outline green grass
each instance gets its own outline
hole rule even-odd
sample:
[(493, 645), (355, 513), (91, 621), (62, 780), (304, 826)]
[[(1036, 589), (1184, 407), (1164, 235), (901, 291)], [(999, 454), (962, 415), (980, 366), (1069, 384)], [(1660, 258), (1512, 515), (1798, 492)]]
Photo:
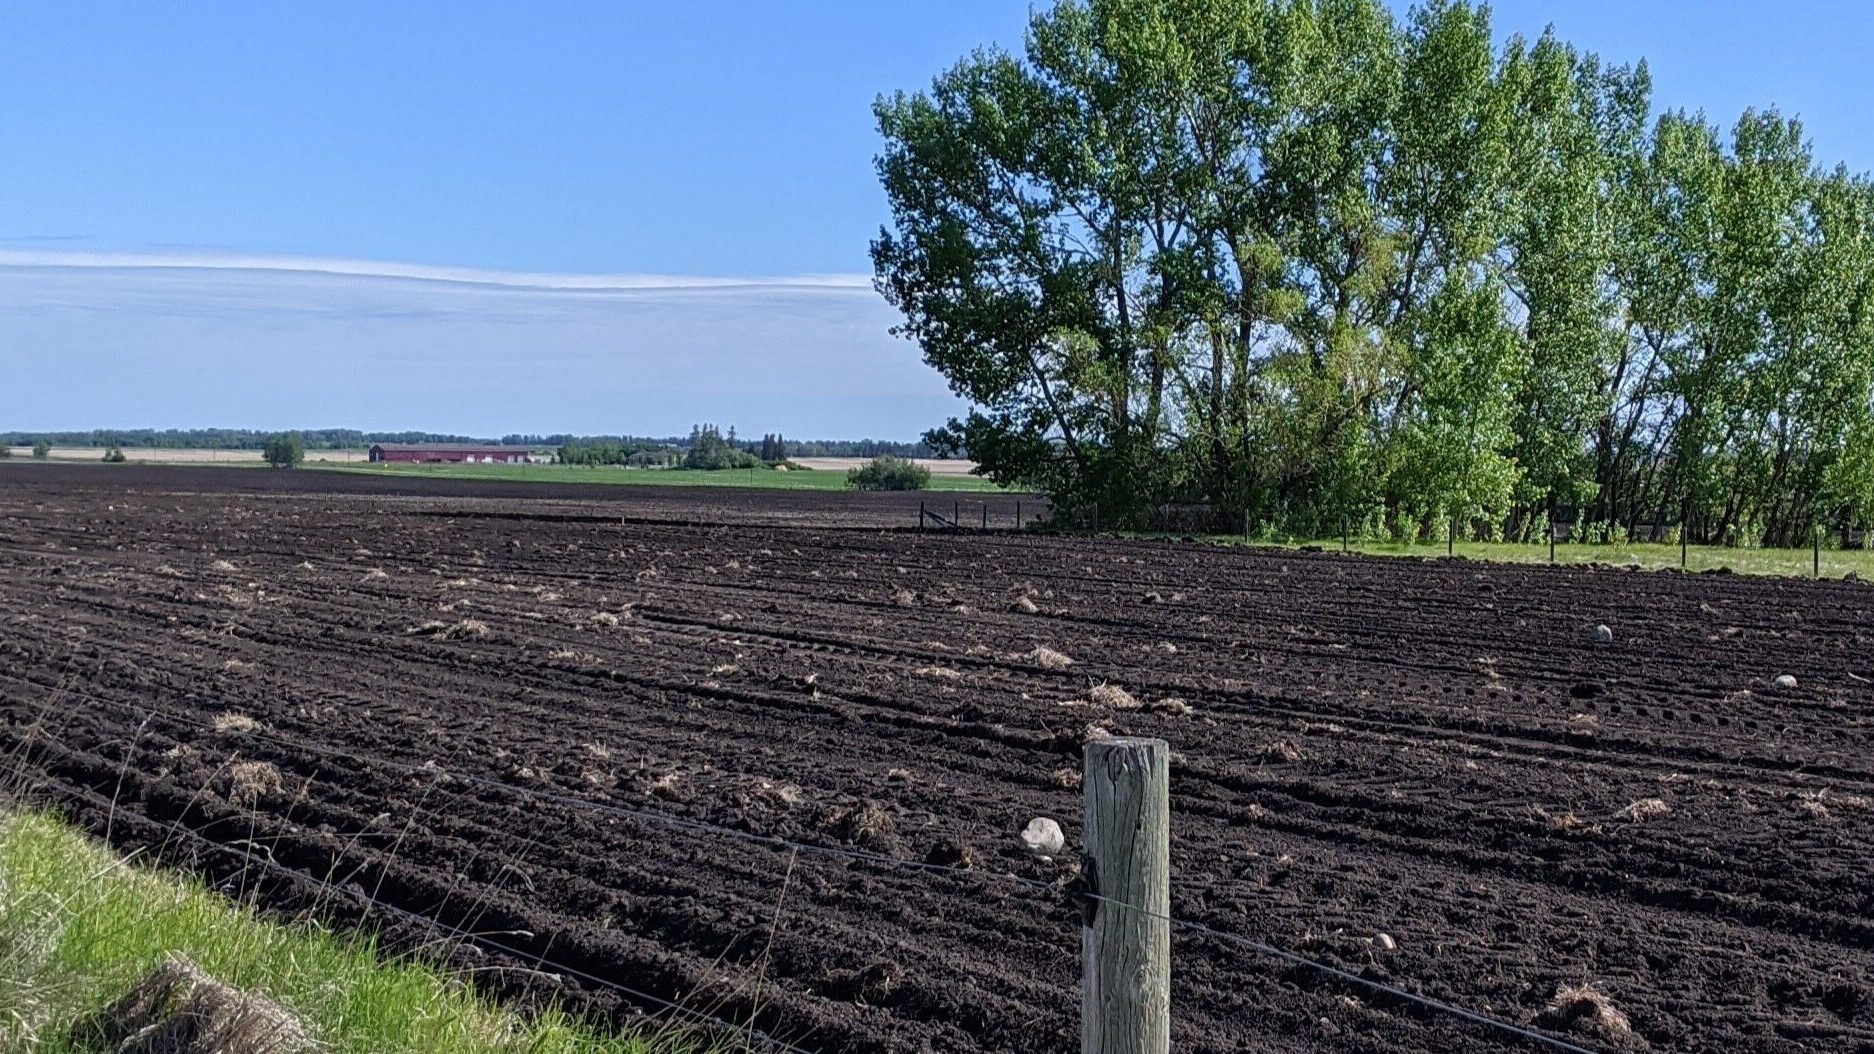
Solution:
[[(741, 470), (647, 469), (550, 464), (528, 465), (474, 464), (410, 464), (306, 463), (301, 468), (323, 471), (476, 480), (513, 480), (554, 483), (723, 487), (746, 487), (817, 491), (846, 491), (845, 471), (815, 470), (781, 471), (766, 469)], [(1004, 489), (977, 476), (933, 475), (926, 490), (934, 492), (994, 493)]]
[(462, 982), (414, 961), (381, 959), (371, 941), (303, 924), (283, 925), (261, 919), (251, 910), (189, 881), (129, 863), (78, 830), (45, 813), (0, 810), (0, 1051), (40, 1054), (96, 1054), (73, 1045), (71, 1025), (123, 995), (172, 952), (187, 956), (211, 976), (234, 987), (260, 991), (291, 1009), (330, 1050), (338, 1052), (433, 1052), (437, 1054), (668, 1054), (705, 1049), (698, 1040), (677, 1034), (615, 1037), (589, 1030), (571, 1015), (550, 1010), (524, 1020), (476, 995)]
[[(1735, 548), (1697, 545), (1688, 547), (1685, 566), (1690, 572), (1725, 568), (1740, 574), (1810, 577), (1813, 573), (1811, 549)], [(1555, 563), (1580, 565), (1594, 563), (1655, 569), (1680, 567), (1681, 551), (1677, 545), (1646, 543), (1558, 544), (1555, 548)], [(1550, 556), (1546, 544), (1460, 542), (1455, 545), (1455, 556), (1480, 561), (1510, 563), (1548, 563)], [(1839, 579), (1851, 571), (1865, 579), (1874, 579), (1874, 550), (1846, 550), (1823, 548), (1819, 556), (1822, 577)], [(1443, 542), (1412, 545), (1396, 542), (1353, 542), (1350, 551), (1373, 555), (1430, 558), (1447, 556)], [(1342, 543), (1336, 538), (1303, 543), (1260, 543), (1292, 548), (1307, 544), (1338, 552)], [(1241, 538), (1219, 537), (1220, 543), (1243, 544)]]

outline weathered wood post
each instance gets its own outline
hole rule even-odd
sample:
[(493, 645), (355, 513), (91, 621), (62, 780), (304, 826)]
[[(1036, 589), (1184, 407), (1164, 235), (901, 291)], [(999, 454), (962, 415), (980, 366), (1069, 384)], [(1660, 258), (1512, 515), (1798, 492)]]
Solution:
[(981, 513), (981, 528), (986, 531), (988, 518), (986, 501), (982, 506)]
[(917, 529), (920, 533), (924, 530), (926, 518), (925, 505), (924, 501), (920, 500)]
[(1022, 503), (1020, 499), (1017, 499), (1015, 505), (1015, 525), (1018, 531), (1022, 526)]
[(1552, 491), (1549, 497), (1549, 510), (1547, 527), (1549, 547), (1549, 564), (1554, 565), (1556, 558), (1556, 504)]
[(1455, 550), (1456, 520), (1455, 516), (1450, 518), (1448, 526), (1448, 533), (1447, 556), (1454, 556)]
[(1813, 578), (1820, 579), (1820, 532), (1816, 523), (1813, 520), (1811, 525), (1813, 568)]
[(1170, 1014), (1169, 827), (1168, 744), (1161, 739), (1115, 738), (1092, 741), (1085, 746), (1083, 786), (1085, 806), (1083, 880), (1088, 894), (1083, 910), (1082, 1054), (1168, 1054)]

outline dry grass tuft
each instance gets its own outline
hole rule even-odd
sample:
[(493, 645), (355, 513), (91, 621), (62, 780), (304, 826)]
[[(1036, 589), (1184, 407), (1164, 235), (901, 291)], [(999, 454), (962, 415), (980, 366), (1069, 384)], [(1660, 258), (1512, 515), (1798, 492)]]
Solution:
[(1081, 786), (1083, 775), (1079, 769), (1068, 767), (1064, 767), (1054, 770), (1050, 775), (1049, 780), (1057, 786), (1067, 789), (1077, 789)]
[(1671, 807), (1661, 798), (1645, 798), (1633, 802), (1616, 813), (1617, 818), (1633, 822), (1642, 822), (1664, 817), (1671, 813)]
[(225, 559), (217, 559), (211, 563), (211, 567), (214, 571), (231, 573), (237, 570), (236, 566), (231, 562)]
[(964, 677), (961, 672), (953, 668), (941, 666), (931, 665), (918, 668), (914, 671), (917, 676), (933, 679), (951, 681), (959, 681)]
[(1189, 716), (1195, 712), (1193, 707), (1183, 699), (1176, 697), (1163, 697), (1146, 706), (1148, 710), (1152, 712), (1172, 716)]
[(1259, 755), (1265, 762), (1274, 762), (1293, 763), (1303, 760), (1306, 756), (1300, 747), (1292, 742), (1284, 739), (1268, 742), (1260, 748)]
[(231, 803), (245, 807), (255, 807), (265, 800), (283, 793), (285, 788), (284, 780), (278, 768), (270, 763), (262, 761), (241, 761), (231, 765), (221, 773), (218, 781), (221, 791)]
[(236, 712), (227, 712), (216, 717), (213, 722), (215, 732), (227, 734), (246, 734), (258, 731), (263, 727), (259, 721), (247, 715)]
[(1042, 668), (1052, 670), (1058, 670), (1065, 669), (1074, 665), (1074, 660), (1065, 654), (1045, 646), (1038, 646), (1024, 656)]
[(1121, 687), (1106, 683), (1102, 683), (1091, 688), (1088, 694), (1092, 703), (1118, 710), (1138, 710), (1144, 705), (1135, 697)]
[(434, 633), (435, 638), (442, 640), (483, 639), (489, 636), (490, 628), (486, 623), (475, 619), (466, 619), (443, 626)]
[(257, 993), (240, 991), (211, 978), (184, 957), (172, 955), (115, 1003), (79, 1026), (78, 1032), (86, 1048), (118, 1054), (306, 1054), (318, 1049), (299, 1020), (279, 1004)]
[(840, 837), (855, 844), (875, 848), (884, 848), (895, 828), (895, 821), (887, 811), (875, 803), (868, 801), (855, 806), (836, 806), (829, 809), (822, 817), (823, 822), (838, 833)]
[(1535, 1023), (1546, 1028), (1591, 1036), (1616, 1044), (1626, 1044), (1632, 1035), (1631, 1023), (1626, 1015), (1616, 1007), (1606, 995), (1591, 985), (1562, 985), (1537, 1018)]
[(893, 591), (891, 600), (895, 606), (907, 608), (914, 606), (917, 600), (917, 595), (912, 591), (901, 587)]
[(361, 581), (367, 582), (386, 579), (390, 577), (385, 570), (374, 568), (367, 571), (362, 577)]
[(969, 870), (977, 864), (977, 856), (972, 846), (959, 835), (939, 842), (930, 848), (925, 857), (927, 863), (937, 866)]
[(1039, 610), (1038, 606), (1026, 594), (1015, 598), (1010, 605), (1013, 609), (1026, 614), (1036, 614)]
[(615, 613), (600, 611), (590, 615), (590, 621), (601, 626), (614, 627), (620, 625), (620, 617)]

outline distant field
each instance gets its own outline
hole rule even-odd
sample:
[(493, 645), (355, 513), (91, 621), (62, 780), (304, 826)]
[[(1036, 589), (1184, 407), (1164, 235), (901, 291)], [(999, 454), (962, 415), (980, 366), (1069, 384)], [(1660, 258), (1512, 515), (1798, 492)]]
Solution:
[[(134, 462), (189, 464), (260, 464), (263, 459), (260, 450), (232, 450), (189, 448), (161, 448), (125, 447), (121, 450), (128, 460)], [(105, 448), (56, 446), (50, 450), (50, 459), (64, 461), (100, 461), (105, 453)], [(310, 462), (363, 462), (368, 458), (364, 450), (308, 450), (305, 458)], [(15, 446), (10, 448), (14, 459), (31, 459), (31, 446)]]
[[(354, 463), (314, 466), (344, 472), (460, 479), (522, 480), (549, 483), (586, 483), (591, 484), (746, 487), (794, 490), (845, 490), (846, 464), (861, 464), (859, 459), (811, 459), (812, 463), (835, 462), (842, 464), (838, 470), (779, 471), (767, 469), (710, 471), (681, 469), (650, 469), (548, 464), (524, 465), (474, 464), (386, 464)], [(967, 474), (969, 462), (923, 462), (933, 467), (929, 490), (941, 492), (997, 492), (1003, 489), (984, 479)]]
[[(977, 467), (973, 461), (958, 459), (915, 458), (910, 460), (932, 472), (933, 476), (958, 476), (967, 475)], [(865, 465), (871, 459), (856, 457), (819, 457), (815, 458), (792, 458), (793, 463), (815, 470), (835, 471), (843, 474), (847, 470)]]

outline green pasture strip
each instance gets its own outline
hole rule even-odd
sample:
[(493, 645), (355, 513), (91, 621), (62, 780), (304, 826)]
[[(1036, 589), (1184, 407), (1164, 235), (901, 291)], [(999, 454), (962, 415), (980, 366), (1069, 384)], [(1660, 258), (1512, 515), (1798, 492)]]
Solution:
[(572, 1014), (550, 1009), (523, 1019), (476, 994), (462, 981), (418, 961), (381, 957), (372, 939), (332, 932), (309, 923), (277, 924), (193, 881), (127, 862), (99, 842), (50, 814), (0, 808), (0, 1050), (38, 1054), (97, 1054), (76, 1044), (71, 1026), (120, 997), (172, 953), (185, 955), (218, 981), (268, 995), (298, 1015), (316, 1039), (335, 1052), (462, 1054), (688, 1054), (715, 1049), (677, 1031), (619, 1036), (593, 1029)]
[[(688, 486), (826, 491), (846, 491), (846, 472), (830, 470), (723, 469), (719, 470), (640, 468), (551, 464), (529, 465), (485, 464), (426, 464), (316, 463), (309, 461), (300, 467), (325, 471), (475, 480), (506, 480), (548, 483), (648, 486)], [(981, 477), (933, 474), (926, 491), (949, 493), (1001, 493), (1004, 489)]]
[[(1814, 554), (1811, 549), (1744, 548), (1694, 545), (1687, 548), (1685, 570), (1699, 572), (1726, 569), (1737, 574), (1812, 577)], [(1555, 563), (1559, 565), (1597, 564), (1655, 569), (1680, 568), (1681, 551), (1678, 545), (1656, 543), (1556, 544)], [(1456, 557), (1485, 562), (1546, 565), (1551, 559), (1547, 544), (1458, 541), (1455, 546)], [(1874, 579), (1874, 550), (1846, 550), (1823, 547), (1820, 552), (1821, 577), (1839, 579), (1852, 572), (1862, 579)], [(1444, 543), (1411, 543), (1352, 540), (1348, 551), (1369, 555), (1431, 559), (1448, 555)], [(1343, 547), (1340, 538), (1290, 542), (1248, 541), (1239, 536), (1210, 536), (1210, 540), (1226, 544), (1295, 549), (1307, 546), (1337, 553)]]

